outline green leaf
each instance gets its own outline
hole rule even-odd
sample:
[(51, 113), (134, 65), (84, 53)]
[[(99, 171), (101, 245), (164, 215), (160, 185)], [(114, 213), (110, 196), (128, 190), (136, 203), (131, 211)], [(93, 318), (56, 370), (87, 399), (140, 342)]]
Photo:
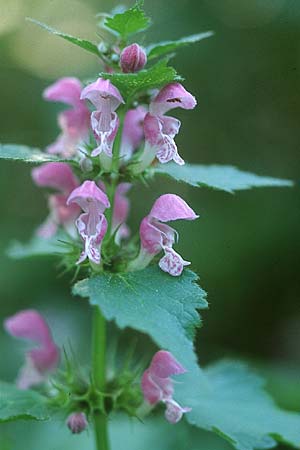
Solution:
[(173, 52), (184, 46), (201, 41), (202, 40), (210, 37), (214, 35), (214, 31), (205, 32), (184, 37), (178, 40), (174, 40), (164, 41), (159, 43), (153, 44), (148, 45), (146, 49), (148, 60), (150, 60)]
[(122, 13), (117, 13), (112, 17), (106, 19), (104, 25), (112, 30), (116, 31), (123, 39), (125, 39), (132, 34), (137, 33), (146, 29), (150, 26), (151, 22), (150, 18), (146, 16), (143, 7), (143, 1), (137, 1), (135, 5), (131, 8)]
[(36, 163), (38, 164), (46, 162), (65, 161), (56, 156), (45, 153), (36, 148), (32, 148), (27, 146), (15, 144), (0, 144), (0, 159), (13, 160), (17, 160), (26, 162), (31, 163)]
[(182, 81), (182, 78), (179, 76), (174, 68), (167, 65), (169, 59), (165, 59), (160, 61), (148, 69), (135, 73), (130, 73), (126, 74), (120, 73), (100, 73), (99, 76), (110, 80), (121, 92), (125, 98), (133, 96), (139, 92), (165, 85), (174, 81)]
[(231, 166), (213, 165), (205, 165), (185, 164), (184, 166), (180, 166), (174, 163), (161, 165), (154, 169), (154, 173), (168, 176), (178, 181), (183, 182), (196, 187), (200, 187), (202, 186), (225, 191), (231, 193), (235, 191), (249, 189), (255, 187), (289, 187), (293, 186), (293, 182), (289, 180), (269, 177), (261, 176), (248, 172), (241, 171), (235, 167)]
[[(211, 433), (205, 432), (194, 427), (188, 426), (183, 420), (175, 426), (168, 423), (160, 414), (153, 417), (148, 417), (142, 422), (135, 419), (130, 420), (127, 416), (119, 414), (114, 414), (108, 422), (110, 441), (112, 450), (165, 450), (229, 450), (233, 448), (223, 440)], [(0, 443), (5, 437), (15, 444), (7, 449), (0, 446), (1, 450), (20, 450), (24, 448), (24, 442), (26, 442), (26, 449), (33, 450), (95, 450), (94, 437), (92, 431), (79, 434), (74, 437), (70, 432), (67, 427), (57, 420), (40, 423), (28, 422), (24, 423), (20, 422), (1, 425), (0, 434)], [(1, 431), (5, 430), (3, 437)]]
[(68, 244), (69, 241), (67, 237), (64, 233), (62, 233), (47, 239), (42, 238), (34, 235), (28, 243), (22, 243), (18, 241), (13, 241), (10, 245), (7, 250), (7, 255), (13, 259), (20, 259), (33, 257), (40, 256), (45, 256), (52, 255), (52, 256), (68, 254), (70, 251), (70, 247)]
[(284, 411), (277, 407), (271, 398), (263, 389), (264, 384), (261, 378), (254, 374), (242, 363), (231, 361), (221, 361), (204, 370), (206, 376), (210, 384), (210, 389), (198, 391), (193, 385), (189, 386), (183, 382), (178, 395), (181, 401), (193, 408), (186, 416), (188, 422), (199, 427), (215, 432), (229, 441), (237, 450), (249, 450), (270, 448), (276, 445), (276, 439), (300, 449), (300, 414)]
[(27, 18), (27, 20), (39, 26), (47, 31), (68, 41), (71, 43), (76, 45), (87, 51), (88, 51), (99, 57), (101, 55), (96, 44), (89, 41), (85, 39), (78, 38), (73, 36), (57, 30), (41, 22), (31, 18)]
[(173, 277), (163, 272), (156, 266), (151, 266), (144, 270), (121, 274), (112, 274), (106, 273), (78, 282), (73, 289), (74, 294), (89, 298), (90, 304), (98, 306), (107, 320), (115, 320), (119, 328), (130, 327), (150, 335), (160, 348), (168, 349), (192, 372), (196, 373), (200, 383), (201, 379), (201, 372), (197, 365), (193, 347), (194, 329), (200, 325), (200, 319), (197, 310), (207, 308), (206, 293), (196, 284), (197, 276), (192, 272), (186, 269), (180, 277)]
[(34, 391), (28, 390), (20, 390), (15, 386), (11, 384), (3, 382), (0, 382), (0, 422), (4, 422), (22, 419), (47, 420), (51, 414), (51, 410), (47, 402), (48, 402), (47, 398)]

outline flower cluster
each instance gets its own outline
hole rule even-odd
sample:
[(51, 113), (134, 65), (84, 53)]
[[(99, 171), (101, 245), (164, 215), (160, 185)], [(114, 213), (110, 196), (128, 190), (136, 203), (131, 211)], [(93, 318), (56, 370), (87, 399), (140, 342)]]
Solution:
[[(64, 240), (74, 249), (81, 249), (76, 260), (73, 251), (70, 255), (72, 267), (76, 264), (91, 272), (130, 272), (144, 269), (156, 259), (161, 270), (174, 277), (181, 276), (185, 266), (191, 264), (175, 251), (174, 247), (178, 239), (178, 232), (168, 223), (179, 220), (193, 221), (199, 217), (182, 198), (175, 194), (169, 193), (159, 196), (148, 213), (141, 221), (139, 229), (140, 242), (136, 242), (137, 233), (131, 231), (127, 223), (131, 207), (128, 195), (135, 182), (150, 179), (154, 165), (172, 163), (181, 166), (185, 163), (178, 151), (175, 141), (182, 122), (166, 113), (176, 108), (191, 110), (196, 106), (196, 99), (179, 82), (172, 82), (156, 90), (143, 89), (138, 95), (129, 95), (113, 78), (109, 79), (114, 69), (110, 68), (108, 74), (85, 86), (75, 77), (64, 77), (45, 89), (43, 96), (47, 101), (64, 103), (70, 107), (58, 114), (60, 133), (57, 139), (46, 148), (48, 162), (32, 170), (32, 179), (37, 186), (49, 190), (48, 199), (49, 214), (44, 223), (38, 227), (36, 233), (41, 239)], [(7, 319), (4, 324), (7, 332), (12, 336), (33, 342), (37, 346), (26, 353), (25, 362), (19, 373), (16, 383), (21, 390), (42, 385), (49, 396), (55, 395), (55, 390), (60, 393), (60, 376), (57, 383), (50, 383), (48, 378), (58, 370), (60, 352), (43, 317), (36, 310), (24, 310)], [(141, 388), (146, 402), (153, 406), (161, 402), (166, 406), (165, 417), (172, 424), (179, 422), (184, 414), (190, 411), (190, 407), (181, 407), (174, 398), (174, 383), (171, 376), (182, 375), (187, 371), (168, 351), (160, 350), (154, 356), (149, 367), (144, 373), (141, 380)], [(88, 427), (88, 417), (98, 409), (106, 414), (105, 397), (114, 395), (99, 389), (94, 372), (84, 398), (76, 393), (70, 381), (64, 380), (68, 400), (66, 424), (73, 434), (80, 433)], [(116, 47), (115, 54), (119, 61), (122, 79), (135, 80), (136, 73), (143, 69), (147, 62), (147, 54), (138, 44), (134, 43), (122, 49)], [(143, 402), (139, 388), (137, 409)], [(99, 396), (103, 397), (100, 407)]]
[[(148, 107), (145, 101), (126, 104), (118, 88), (108, 79), (100, 78), (83, 88), (81, 82), (75, 78), (62, 78), (44, 91), (44, 99), (51, 101), (64, 102), (72, 107), (58, 115), (58, 121), (61, 133), (56, 141), (47, 147), (46, 152), (65, 158), (65, 162), (50, 162), (32, 170), (32, 177), (37, 186), (55, 190), (48, 196), (49, 215), (44, 224), (38, 228), (37, 234), (46, 239), (55, 236), (61, 226), (72, 240), (82, 239), (83, 249), (77, 263), (78, 265), (88, 260), (94, 270), (102, 270), (103, 259), (102, 253), (113, 240), (118, 252), (126, 255), (127, 260), (121, 267), (129, 271), (144, 269), (159, 252), (165, 253), (159, 261), (159, 268), (173, 276), (179, 276), (188, 263), (173, 249), (178, 233), (165, 222), (181, 219), (193, 220), (198, 217), (179, 195), (167, 194), (158, 197), (149, 214), (140, 223), (140, 250), (135, 258), (130, 239), (131, 233), (126, 221), (131, 207), (127, 195), (134, 181), (142, 176), (146, 176), (152, 164), (173, 162), (181, 165), (185, 163), (179, 155), (174, 139), (178, 133), (181, 125), (179, 120), (165, 114), (176, 107), (191, 109), (196, 106), (196, 99), (180, 84), (175, 82), (164, 86), (161, 90), (150, 95), (150, 101)], [(137, 72), (143, 68), (147, 61), (144, 50), (135, 43), (121, 51), (120, 60), (121, 69), (124, 73)], [(90, 112), (88, 102), (94, 111)], [(107, 252), (111, 257), (112, 251)]]

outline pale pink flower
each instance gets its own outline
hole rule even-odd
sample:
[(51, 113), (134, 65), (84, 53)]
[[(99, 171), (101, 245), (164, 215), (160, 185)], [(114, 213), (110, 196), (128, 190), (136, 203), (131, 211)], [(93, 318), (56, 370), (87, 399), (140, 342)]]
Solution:
[(47, 380), (49, 373), (57, 368), (59, 360), (59, 349), (55, 344), (48, 326), (43, 317), (36, 310), (24, 310), (5, 320), (4, 325), (7, 332), (14, 337), (32, 341), (39, 346), (30, 351), (26, 355), (26, 361), (18, 376), (17, 384), (20, 389), (27, 389), (33, 386), (41, 383)]
[(172, 248), (177, 238), (177, 232), (171, 227), (164, 222), (167, 222), (181, 219), (188, 220), (194, 220), (198, 217), (193, 210), (189, 207), (185, 201), (175, 194), (166, 194), (159, 197), (155, 202), (148, 216), (143, 219), (140, 226), (141, 250), (136, 260), (132, 261), (129, 266), (129, 270), (139, 270), (144, 268), (148, 265), (155, 255), (159, 254), (163, 249), (164, 255), (159, 262), (159, 268), (173, 276), (180, 276), (184, 267), (191, 263), (186, 261)]
[(82, 262), (87, 258), (92, 262), (98, 265), (101, 261), (101, 244), (107, 229), (107, 221), (103, 213), (105, 209), (110, 207), (110, 204), (106, 194), (92, 181), (86, 180), (83, 184), (75, 189), (70, 195), (67, 201), (68, 205), (75, 203), (85, 212), (80, 215), (76, 222), (77, 229), (84, 243), (84, 249), (77, 263), (78, 264)]
[(50, 162), (33, 169), (31, 173), (33, 180), (37, 186), (55, 189), (58, 193), (49, 195), (48, 204), (50, 213), (44, 224), (40, 226), (37, 232), (38, 235), (45, 238), (49, 238), (57, 232), (58, 226), (63, 225), (66, 230), (70, 232), (74, 222), (80, 212), (80, 208), (76, 205), (67, 206), (66, 201), (69, 195), (79, 184), (78, 180), (73, 173), (70, 167), (67, 163), (55, 162)]
[(112, 221), (112, 232), (117, 230), (116, 235), (116, 241), (119, 245), (120, 241), (129, 237), (130, 233), (129, 227), (127, 226), (126, 221), (129, 214), (130, 204), (129, 200), (126, 195), (131, 188), (131, 184), (123, 182), (119, 184), (116, 189), (114, 203), (114, 207)]
[(67, 425), (70, 430), (73, 434), (79, 434), (83, 431), (88, 427), (88, 422), (85, 413), (81, 412), (75, 412), (77, 413), (72, 413), (67, 419)]
[(58, 154), (66, 158), (70, 158), (76, 155), (79, 146), (87, 139), (89, 132), (90, 113), (84, 101), (80, 99), (82, 84), (77, 78), (70, 77), (66, 77), (60, 79), (46, 89), (43, 94), (44, 99), (54, 102), (61, 102), (72, 106), (72, 108), (62, 112), (58, 116), (58, 124), (62, 131), (58, 138), (54, 143), (47, 147), (47, 152), (54, 154)]
[(119, 120), (115, 111), (124, 101), (118, 89), (108, 80), (98, 78), (97, 80), (84, 88), (81, 94), (81, 99), (87, 99), (96, 107), (96, 111), (93, 112), (91, 116), (91, 124), (98, 147), (92, 151), (91, 155), (96, 156), (105, 153), (108, 157), (112, 158), (112, 149), (114, 141), (119, 125)]
[(145, 143), (145, 148), (139, 163), (134, 170), (139, 173), (151, 164), (155, 157), (162, 163), (166, 163), (172, 160), (179, 165), (184, 165), (184, 160), (179, 156), (176, 144), (174, 140), (180, 129), (181, 123), (178, 119), (165, 115), (166, 111), (179, 107), (185, 109), (193, 109), (196, 105), (196, 100), (180, 83), (172, 83), (165, 86), (150, 103), (149, 112), (146, 116), (144, 121)]
[(122, 50), (120, 57), (120, 65), (122, 72), (127, 73), (137, 72), (144, 68), (147, 62), (147, 56), (145, 52), (142, 47), (135, 43), (133, 43)]
[(184, 413), (191, 411), (191, 408), (186, 407), (182, 408), (173, 398), (174, 392), (174, 383), (170, 376), (182, 374), (186, 372), (186, 370), (174, 357), (170, 352), (161, 350), (155, 354), (148, 369), (143, 374), (141, 382), (141, 386), (145, 400), (150, 404), (154, 406), (159, 402), (163, 402), (166, 406), (165, 418), (171, 423), (176, 424), (181, 418)]
[(129, 110), (125, 115), (121, 146), (120, 156), (126, 161), (132, 156), (133, 152), (139, 148), (144, 138), (144, 129), (143, 125), (145, 116), (147, 112), (143, 106), (138, 106), (137, 108)]

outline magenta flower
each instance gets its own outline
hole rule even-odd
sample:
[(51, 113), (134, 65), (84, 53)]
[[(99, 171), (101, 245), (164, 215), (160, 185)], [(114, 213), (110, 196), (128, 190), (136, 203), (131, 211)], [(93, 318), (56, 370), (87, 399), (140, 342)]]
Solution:
[(81, 412), (75, 412), (77, 413), (72, 413), (67, 419), (67, 425), (70, 430), (73, 434), (79, 434), (83, 431), (88, 427), (88, 422), (85, 413)]
[(185, 373), (186, 369), (178, 362), (170, 352), (161, 350), (155, 354), (148, 369), (143, 374), (141, 382), (141, 386), (145, 400), (149, 403), (154, 406), (160, 402), (163, 402), (166, 406), (165, 418), (170, 422), (174, 424), (180, 421), (184, 413), (191, 411), (191, 408), (186, 407), (182, 408), (173, 398), (174, 390), (174, 385), (173, 380), (169, 377), (172, 375), (177, 375)]
[(50, 162), (33, 169), (31, 173), (33, 180), (38, 187), (46, 187), (54, 189), (58, 191), (58, 193), (50, 195), (48, 202), (50, 213), (44, 224), (40, 226), (37, 232), (40, 237), (49, 238), (55, 234), (59, 225), (63, 225), (67, 231), (68, 231), (72, 234), (73, 225), (80, 212), (80, 208), (76, 205), (67, 206), (66, 201), (69, 195), (79, 184), (78, 180), (73, 173), (70, 167), (67, 163), (55, 162)]
[(184, 165), (184, 160), (179, 156), (176, 144), (174, 140), (180, 129), (181, 123), (178, 119), (165, 115), (166, 112), (177, 107), (185, 109), (193, 109), (196, 105), (196, 100), (180, 83), (171, 83), (162, 89), (150, 104), (149, 111), (144, 120), (145, 144), (145, 148), (140, 160), (140, 164), (136, 166), (135, 171), (139, 173), (152, 163), (155, 157), (162, 163), (166, 163), (172, 160), (179, 165)]
[(129, 266), (129, 270), (140, 270), (144, 268), (150, 263), (154, 256), (158, 254), (163, 250), (165, 255), (159, 260), (159, 268), (173, 276), (180, 276), (185, 266), (191, 263), (186, 261), (177, 253), (172, 249), (177, 237), (177, 232), (164, 222), (182, 219), (189, 220), (194, 220), (198, 217), (193, 210), (189, 207), (185, 201), (175, 194), (166, 194), (159, 197), (155, 202), (148, 216), (143, 219), (140, 226), (141, 249), (138, 256)]
[(120, 57), (120, 65), (122, 72), (127, 73), (137, 72), (144, 68), (147, 62), (147, 56), (145, 52), (142, 47), (135, 43), (133, 43), (122, 50)]
[(92, 262), (98, 265), (101, 261), (101, 244), (107, 229), (107, 222), (103, 213), (105, 209), (110, 207), (110, 204), (106, 194), (92, 181), (87, 180), (80, 186), (72, 191), (66, 203), (69, 205), (74, 203), (80, 206), (84, 213), (80, 215), (76, 222), (76, 226), (79, 233), (84, 242), (84, 249), (77, 263), (78, 264), (82, 262), (87, 258)]
[(80, 98), (82, 87), (81, 83), (77, 78), (68, 77), (62, 78), (47, 88), (45, 90), (43, 94), (44, 99), (55, 102), (61, 102), (72, 106), (72, 108), (63, 112), (58, 115), (58, 123), (62, 131), (58, 138), (54, 143), (47, 147), (47, 151), (50, 153), (59, 154), (67, 158), (73, 157), (77, 152), (78, 146), (87, 139), (89, 132), (90, 113), (85, 103)]
[(59, 350), (53, 341), (51, 333), (47, 324), (43, 317), (36, 310), (24, 310), (5, 320), (4, 327), (9, 334), (14, 337), (32, 341), (39, 346), (30, 351), (26, 355), (26, 363), (20, 371), (17, 381), (17, 386), (21, 389), (27, 389), (43, 382), (47, 379), (49, 373), (57, 368), (59, 360)]
[(144, 138), (144, 129), (143, 125), (145, 116), (147, 112), (143, 105), (138, 107), (130, 110), (126, 113), (124, 121), (124, 125), (122, 137), (121, 150), (120, 155), (127, 161), (132, 155), (134, 151), (138, 149), (142, 142)]
[(119, 244), (121, 240), (129, 237), (130, 233), (129, 227), (125, 224), (128, 217), (130, 207), (130, 203), (126, 195), (131, 187), (131, 183), (120, 183), (117, 187), (115, 194), (113, 215), (112, 220), (112, 230), (113, 232), (117, 230), (116, 235), (116, 242)]
[(88, 99), (96, 107), (96, 111), (93, 112), (91, 116), (91, 124), (98, 146), (91, 154), (93, 157), (103, 153), (112, 158), (112, 150), (113, 144), (119, 125), (119, 120), (115, 111), (124, 101), (118, 89), (108, 80), (98, 78), (96, 82), (90, 84), (84, 88), (81, 94), (81, 99)]

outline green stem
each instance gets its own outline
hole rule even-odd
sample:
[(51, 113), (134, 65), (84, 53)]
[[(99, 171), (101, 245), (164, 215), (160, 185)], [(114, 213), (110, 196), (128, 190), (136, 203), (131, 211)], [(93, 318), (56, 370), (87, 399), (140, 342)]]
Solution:
[[(96, 390), (104, 393), (106, 385), (106, 323), (99, 308), (97, 307), (93, 307), (93, 318), (92, 341), (92, 374)], [(94, 413), (94, 424), (96, 443), (96, 450), (109, 450), (109, 445), (107, 425), (107, 417), (102, 411), (96, 410)]]

